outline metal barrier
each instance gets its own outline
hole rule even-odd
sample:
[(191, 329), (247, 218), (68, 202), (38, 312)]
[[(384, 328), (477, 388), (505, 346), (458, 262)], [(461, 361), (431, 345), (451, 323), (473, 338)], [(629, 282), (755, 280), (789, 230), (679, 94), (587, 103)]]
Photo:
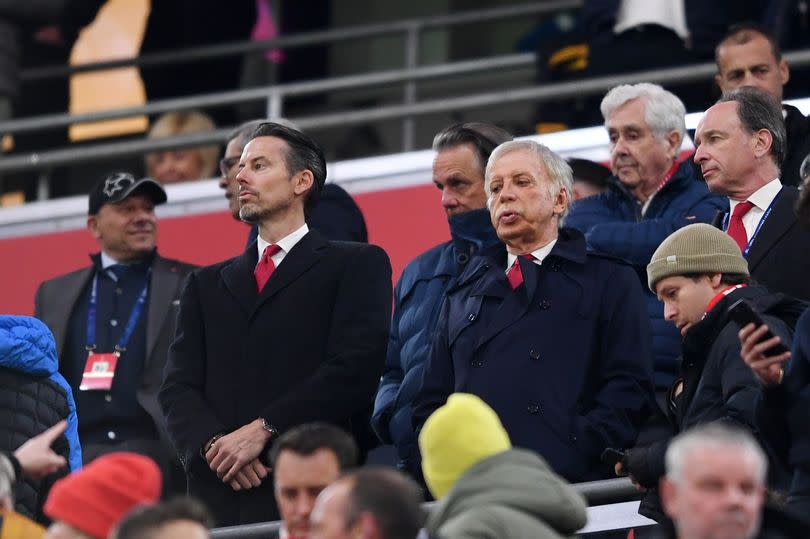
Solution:
[[(333, 113), (291, 119), (303, 129), (314, 132), (323, 129), (368, 123), (373, 121), (426, 115), (436, 113), (523, 102), (542, 102), (556, 99), (599, 94), (618, 84), (647, 81), (664, 84), (709, 79), (717, 70), (712, 62), (681, 67), (616, 75), (548, 85), (511, 89), (451, 98), (437, 99), (411, 104), (382, 106), (369, 109)], [(79, 147), (70, 147), (39, 153), (7, 156), (0, 160), (0, 173), (19, 171), (45, 170), (57, 166), (74, 164), (102, 159), (142, 154), (154, 151), (216, 143), (222, 143), (230, 130), (222, 129), (214, 131), (155, 140), (141, 140), (98, 144)], [(784, 53), (784, 58), (794, 66), (798, 67), (810, 65), (810, 49)], [(320, 83), (312, 82), (310, 91)], [(263, 90), (269, 93), (275, 89), (271, 87)], [(0, 132), (4, 125), (12, 123), (0, 124)]]
[(400, 33), (407, 35), (406, 48), (418, 51), (418, 39), (422, 30), (555, 12), (567, 9), (576, 9), (582, 6), (584, 0), (551, 0), (437, 16), (399, 20), (394, 22), (355, 26), (325, 31), (309, 32), (260, 41), (248, 41), (191, 48), (180, 51), (156, 53), (131, 58), (69, 66), (65, 65), (27, 69), (21, 72), (21, 81), (31, 81), (69, 76), (73, 74), (133, 66), (148, 67), (175, 63), (199, 61), (261, 51), (271, 48), (291, 48), (361, 39)]
[[(150, 54), (127, 59), (72, 66), (58, 66), (25, 70), (21, 74), (21, 81), (30, 81), (67, 76), (78, 73), (133, 66), (144, 68), (160, 65), (184, 62), (191, 62), (266, 50), (270, 48), (290, 48), (403, 33), (405, 37), (403, 65), (408, 69), (415, 69), (419, 63), (420, 39), (422, 30), (554, 12), (566, 9), (580, 8), (583, 0), (552, 0), (546, 1), (445, 15), (401, 20), (393, 22), (352, 27), (326, 31), (305, 33), (261, 41), (248, 41), (189, 49), (181, 51)], [(413, 149), (414, 137), (414, 125), (412, 117), (404, 116), (403, 121), (403, 147), (405, 151)], [(416, 90), (415, 81), (407, 81), (404, 90), (404, 103), (409, 104), (416, 102)], [(281, 113), (271, 108), (274, 118)]]
[[(638, 492), (627, 477), (574, 484), (570, 485), (587, 499), (589, 508), (603, 505), (636, 500), (640, 497)], [(271, 537), (280, 527), (280, 521), (225, 527), (212, 530), (210, 536), (214, 539), (261, 539)], [(638, 519), (628, 519), (616, 529), (622, 529), (638, 524)], [(424, 503), (425, 510), (429, 511), (435, 506), (436, 502)], [(643, 525), (650, 525), (646, 521)]]

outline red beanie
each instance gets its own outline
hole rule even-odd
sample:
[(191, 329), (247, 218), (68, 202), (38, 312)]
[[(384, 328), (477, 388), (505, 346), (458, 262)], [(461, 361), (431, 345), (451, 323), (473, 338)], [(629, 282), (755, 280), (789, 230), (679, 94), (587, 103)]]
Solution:
[(53, 520), (64, 522), (96, 539), (106, 539), (111, 529), (135, 506), (157, 502), (161, 493), (161, 473), (155, 462), (144, 456), (132, 453), (116, 452), (102, 456), (93, 461), (81, 470), (56, 482), (51, 490), (44, 507), (45, 514)]

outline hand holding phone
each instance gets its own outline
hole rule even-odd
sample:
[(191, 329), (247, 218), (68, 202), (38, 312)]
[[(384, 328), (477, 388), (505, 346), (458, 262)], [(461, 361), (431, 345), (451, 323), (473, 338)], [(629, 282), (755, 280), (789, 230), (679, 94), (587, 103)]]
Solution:
[[(739, 299), (728, 308), (728, 312), (731, 318), (739, 325), (740, 329), (744, 328), (749, 324), (754, 324), (755, 328), (765, 325), (764, 321), (761, 317), (745, 299)], [(768, 348), (763, 352), (765, 356), (774, 357), (789, 351), (783, 343), (779, 342), (777, 337), (774, 345)], [(771, 331), (766, 328), (759, 342), (763, 342), (772, 340), (776, 337)]]
[(765, 386), (775, 386), (781, 384), (784, 374), (783, 365), (790, 357), (790, 352), (777, 336), (773, 335), (756, 312), (747, 303), (743, 303), (744, 307), (735, 307), (745, 300), (740, 300), (729, 308), (730, 314), (742, 328), (739, 334), (741, 345), (740, 356)]

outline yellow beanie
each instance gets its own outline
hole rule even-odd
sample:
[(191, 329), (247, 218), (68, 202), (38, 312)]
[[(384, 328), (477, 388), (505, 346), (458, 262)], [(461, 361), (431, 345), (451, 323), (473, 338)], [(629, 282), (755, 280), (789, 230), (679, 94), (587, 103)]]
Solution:
[(427, 486), (434, 497), (438, 500), (445, 496), (459, 478), (471, 467), (481, 460), (510, 449), (511, 443), (508, 435), (495, 412), (485, 402), (475, 395), (463, 393), (456, 393), (449, 396), (446, 404), (435, 411), (426, 421), (420, 433), (418, 441), (422, 457), (422, 469)]

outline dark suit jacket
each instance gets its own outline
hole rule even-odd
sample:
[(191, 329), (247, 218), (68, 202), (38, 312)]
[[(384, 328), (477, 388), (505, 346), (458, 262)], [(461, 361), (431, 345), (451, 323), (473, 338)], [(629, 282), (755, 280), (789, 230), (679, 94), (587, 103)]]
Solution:
[(327, 421), (351, 430), (350, 417), (371, 404), (384, 362), (391, 310), (391, 269), (386, 253), (377, 246), (346, 242), (329, 242), (312, 229), (286, 256), (259, 295), (253, 275), (258, 256), (255, 241), (241, 256), (192, 272), (182, 293), (176, 338), (170, 350), (165, 379), (159, 398), (167, 419), (170, 436), (186, 468), (190, 492), (205, 501), (214, 512), (218, 525), (242, 524), (277, 519), (271, 481), (248, 491), (234, 492), (217, 478), (200, 455), (201, 448), (214, 434), (232, 431), (262, 416), (283, 433), (291, 427), (310, 421)]
[[(165, 420), (157, 400), (168, 350), (174, 335), (180, 293), (184, 279), (196, 266), (156, 255), (153, 263), (147, 314), (146, 345), (147, 353), (145, 358), (142, 379), (136, 394), (139, 403), (153, 419), (158, 431), (168, 450), (172, 450), (166, 431)], [(62, 357), (70, 317), (81, 294), (93, 276), (93, 267), (88, 267), (47, 281), (41, 284), (36, 293), (35, 302), (35, 316), (47, 324), (55, 336), (58, 356)]]
[[(798, 190), (791, 186), (784, 186), (781, 190), (770, 214), (756, 236), (748, 255), (749, 270), (753, 278), (773, 292), (780, 292), (804, 300), (810, 300), (810, 227), (798, 220), (794, 209), (799, 196)], [(722, 229), (726, 215), (719, 212), (713, 224)]]

